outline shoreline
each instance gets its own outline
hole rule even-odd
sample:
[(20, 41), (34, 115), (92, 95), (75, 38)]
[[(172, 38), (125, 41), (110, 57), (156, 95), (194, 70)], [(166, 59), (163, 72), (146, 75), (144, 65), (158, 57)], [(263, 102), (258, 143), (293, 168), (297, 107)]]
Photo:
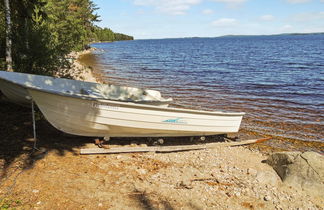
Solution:
[(70, 68), (68, 69), (62, 69), (57, 72), (54, 76), (57, 77), (67, 78), (77, 80), (89, 82), (102, 83), (106, 83), (103, 79), (103, 74), (104, 73), (99, 70), (93, 65), (85, 61), (84, 61), (83, 57), (85, 57), (93, 55), (92, 52), (97, 50), (98, 49), (92, 47), (90, 48), (82, 51), (76, 52), (72, 52), (67, 55), (68, 60), (70, 60)]
[[(266, 134), (259, 133), (254, 131), (241, 128), (238, 134), (242, 139), (261, 138), (269, 137), (272, 138), (269, 142), (254, 145), (250, 145), (249, 148), (256, 149), (263, 153), (268, 154), (273, 152), (290, 151), (303, 151), (301, 152), (310, 151), (314, 151), (319, 153), (324, 154), (324, 142), (318, 141), (307, 141), (284, 137)], [(93, 52), (98, 49), (94, 48), (90, 48), (90, 49), (75, 53), (75, 52), (70, 54), (73, 59), (73, 67), (70, 72), (72, 73), (73, 79), (91, 82), (104, 83), (108, 83), (104, 79), (104, 73), (98, 68), (96, 68), (95, 59), (94, 61)]]
[(68, 55), (72, 60), (72, 66), (71, 70), (69, 70), (70, 75), (71, 73), (72, 78), (76, 80), (80, 80), (90, 82), (95, 82), (99, 83), (101, 81), (100, 80), (97, 75), (95, 75), (93, 68), (93, 67), (81, 63), (80, 60), (81, 57), (91, 53), (96, 50), (95, 48), (92, 48), (78, 52), (72, 52)]

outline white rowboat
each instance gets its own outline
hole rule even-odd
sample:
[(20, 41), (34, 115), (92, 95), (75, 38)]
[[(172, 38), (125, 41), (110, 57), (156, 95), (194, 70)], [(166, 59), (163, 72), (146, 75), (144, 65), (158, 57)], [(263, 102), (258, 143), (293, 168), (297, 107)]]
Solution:
[(242, 118), (245, 113), (235, 113), (219, 111), (215, 112), (182, 109), (162, 107), (125, 102), (104, 100), (89, 98), (85, 98), (77, 94), (73, 95), (62, 92), (57, 92), (28, 88), (28, 92), (32, 97), (47, 120), (56, 128), (64, 132), (71, 134), (85, 136), (108, 137), (155, 137), (159, 136), (163, 137), (172, 136), (197, 136), (212, 135), (238, 132)]
[(21, 105), (28, 106), (30, 105), (30, 97), (27, 88), (30, 88), (63, 93), (67, 95), (99, 100), (108, 100), (130, 102), (162, 106), (167, 106), (173, 100), (170, 98), (166, 99), (162, 97), (159, 91), (131, 87), (102, 84), (97, 83), (51, 77), (47, 76), (35, 75), (23, 73), (0, 71), (0, 90), (6, 97), (10, 101)]

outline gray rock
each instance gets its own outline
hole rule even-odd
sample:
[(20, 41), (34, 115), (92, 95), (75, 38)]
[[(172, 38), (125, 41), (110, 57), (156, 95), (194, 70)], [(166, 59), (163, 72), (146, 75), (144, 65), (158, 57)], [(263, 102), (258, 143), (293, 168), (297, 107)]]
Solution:
[(256, 176), (256, 180), (260, 183), (264, 184), (268, 184), (274, 186), (278, 186), (278, 185), (281, 181), (277, 174), (275, 172), (267, 171), (262, 171), (258, 172)]
[(281, 152), (272, 154), (266, 161), (269, 165), (273, 167), (280, 177), (285, 184), (292, 186), (298, 189), (302, 189), (309, 192), (309, 193), (321, 196), (324, 196), (324, 156), (314, 152), (307, 152), (303, 153), (299, 152)]

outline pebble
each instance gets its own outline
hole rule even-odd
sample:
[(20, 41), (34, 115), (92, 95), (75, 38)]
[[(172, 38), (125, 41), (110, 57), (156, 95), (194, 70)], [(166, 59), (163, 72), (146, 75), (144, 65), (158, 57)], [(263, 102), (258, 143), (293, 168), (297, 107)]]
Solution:
[(147, 174), (147, 170), (145, 169), (139, 169), (137, 170), (139, 174), (143, 175)]
[(278, 210), (282, 210), (284, 208), (280, 205), (277, 205), (276, 208)]
[(247, 169), (247, 174), (254, 176), (258, 175), (257, 174), (257, 170), (250, 168)]
[(234, 195), (238, 197), (240, 197), (241, 193), (239, 192), (235, 192)]
[(264, 200), (267, 201), (271, 201), (272, 200), (271, 196), (267, 195), (265, 197), (264, 195)]
[(35, 189), (31, 191), (34, 193), (39, 193), (39, 190)]

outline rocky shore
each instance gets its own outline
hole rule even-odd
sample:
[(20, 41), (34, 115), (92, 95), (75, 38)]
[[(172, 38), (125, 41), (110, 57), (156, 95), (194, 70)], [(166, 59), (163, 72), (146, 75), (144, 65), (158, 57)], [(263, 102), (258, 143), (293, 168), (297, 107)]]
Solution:
[(55, 76), (58, 77), (68, 77), (72, 79), (85, 81), (92, 82), (101, 82), (100, 78), (98, 78), (93, 71), (94, 71), (91, 66), (85, 65), (82, 64), (79, 59), (83, 56), (86, 55), (90, 54), (97, 49), (93, 48), (89, 48), (89, 49), (78, 52), (72, 52), (67, 56), (71, 63), (71, 64), (70, 68), (66, 69), (62, 69), (58, 72), (57, 72)]
[[(43, 142), (39, 142), (45, 152), (34, 156), (27, 155), (31, 145), (25, 147), (25, 152), (7, 166), (1, 180), (0, 197), (6, 196), (12, 207), (44, 209), (106, 209), (323, 209), (323, 196), (294, 186), (285, 184), (273, 168), (264, 161), (269, 158), (257, 151), (252, 151), (245, 147), (221, 147), (210, 150), (192, 151), (177, 153), (155, 153), (98, 155), (82, 156), (78, 155), (79, 148), (88, 146), (89, 139), (80, 139), (60, 134), (56, 136), (55, 140), (45, 136), (58, 132), (53, 130), (48, 134), (42, 134)], [(7, 164), (3, 161), (2, 172)]]
[[(277, 153), (271, 154), (259, 152), (255, 146), (221, 147), (206, 150), (169, 153), (145, 153), (80, 156), (79, 152), (80, 148), (92, 147), (93, 138), (71, 136), (58, 131), (54, 128), (43, 118), (37, 116), (38, 152), (33, 152), (32, 126), (30, 110), (0, 101), (0, 139), (0, 209), (14, 208), (19, 209), (195, 209), (324, 209), (324, 197), (323, 193), (324, 185), (323, 155), (314, 152), (302, 153)], [(76, 79), (91, 81), (98, 81), (91, 69), (81, 65), (77, 58), (89, 52), (73, 53), (74, 66), (70, 73)], [(126, 146), (140, 144), (133, 138), (111, 140), (111, 146)], [(177, 142), (168, 142), (172, 145)]]

